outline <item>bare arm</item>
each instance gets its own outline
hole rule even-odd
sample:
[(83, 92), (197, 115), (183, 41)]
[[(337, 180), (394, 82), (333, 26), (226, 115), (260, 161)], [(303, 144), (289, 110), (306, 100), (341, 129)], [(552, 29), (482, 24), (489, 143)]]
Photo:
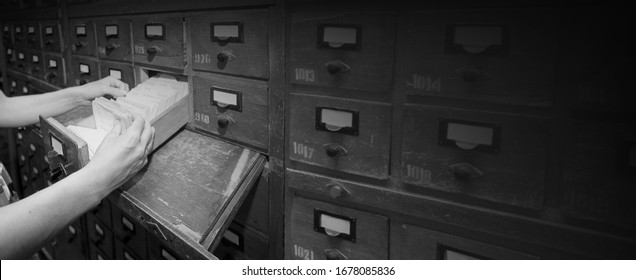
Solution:
[(112, 77), (107, 77), (100, 80), (80, 86), (62, 89), (54, 92), (43, 94), (12, 97), (7, 97), (3, 94), (0, 94), (0, 127), (14, 127), (33, 124), (39, 121), (39, 115), (46, 117), (56, 116), (69, 111), (81, 105), (88, 105), (94, 98), (105, 95), (110, 95), (115, 97), (124, 96), (128, 89), (128, 85)]
[(49, 187), (13, 204), (0, 208), (0, 259), (20, 259), (27, 258), (32, 255), (72, 221), (96, 205), (111, 192), (123, 184), (143, 167), (147, 162), (147, 152), (151, 149), (154, 138), (154, 130), (144, 118), (137, 117), (129, 129), (119, 135), (120, 125), (116, 125), (97, 150), (95, 155), (87, 166)]

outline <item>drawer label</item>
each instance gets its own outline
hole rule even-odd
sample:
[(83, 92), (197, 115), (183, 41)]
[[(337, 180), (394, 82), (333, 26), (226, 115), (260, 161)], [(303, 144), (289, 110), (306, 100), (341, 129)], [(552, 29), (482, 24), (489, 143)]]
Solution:
[(419, 183), (419, 184), (432, 182), (431, 181), (432, 174), (431, 171), (423, 168), (424, 167), (415, 166), (408, 164), (406, 166), (406, 174), (407, 178), (411, 180), (414, 183)]
[(211, 57), (211, 55), (207, 53), (203, 54), (200, 54), (196, 53), (192, 56), (194, 56), (194, 63), (203, 64), (210, 63), (212, 62)]
[(301, 156), (306, 159), (311, 159), (314, 153), (315, 149), (307, 146), (303, 144), (295, 142), (293, 142), (293, 143), (294, 154)]
[(209, 126), (210, 123), (210, 119), (209, 115), (198, 112), (195, 112), (195, 121), (200, 122), (202, 122)]
[(295, 80), (298, 81), (311, 82), (315, 82), (315, 70), (311, 69), (301, 68), (295, 68)]
[(312, 250), (304, 248), (295, 244), (294, 245), (294, 256), (301, 259), (310, 260), (314, 260), (314, 253)]
[(412, 74), (412, 81), (406, 81), (406, 85), (415, 89), (422, 90), (429, 92), (436, 92), (438, 93), (442, 91), (442, 83), (441, 78), (428, 77), (416, 74)]
[(134, 46), (134, 50), (135, 54), (144, 55), (145, 53), (145, 46), (142, 44), (138, 45), (136, 45)]

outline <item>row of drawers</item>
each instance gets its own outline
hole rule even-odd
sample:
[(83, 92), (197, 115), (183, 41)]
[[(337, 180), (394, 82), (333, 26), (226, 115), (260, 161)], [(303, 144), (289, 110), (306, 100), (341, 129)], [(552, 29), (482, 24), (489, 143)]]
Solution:
[[(61, 55), (56, 53), (46, 53), (37, 50), (15, 49), (8, 47), (6, 49), (7, 67), (31, 76), (31, 77), (43, 80), (53, 85), (61, 87), (66, 85), (66, 80), (65, 61)], [(15, 83), (11, 83), (10, 86), (11, 91), (18, 88), (20, 94), (27, 94), (29, 93)]]
[(462, 237), (448, 234), (391, 220), (385, 216), (331, 204), (294, 195), (291, 200), (286, 233), (287, 234), (286, 255), (288, 259), (394, 259), (536, 259), (535, 256)]
[[(142, 63), (152, 65), (183, 69), (185, 65), (186, 48), (184, 42), (188, 39), (188, 48), (191, 48), (193, 69), (264, 79), (269, 78), (268, 25), (268, 12), (263, 9), (252, 10), (207, 12), (203, 15), (175, 16), (145, 16), (93, 19), (73, 19), (69, 20), (70, 48), (73, 54), (97, 57), (101, 59)], [(50, 37), (56, 36), (59, 41), (58, 29), (52, 28), (49, 22), (32, 22), (28, 23), (7, 23), (3, 26), (5, 41), (8, 46), (59, 51), (59, 43), (53, 48)], [(184, 32), (186, 28), (186, 21), (188, 33)]]

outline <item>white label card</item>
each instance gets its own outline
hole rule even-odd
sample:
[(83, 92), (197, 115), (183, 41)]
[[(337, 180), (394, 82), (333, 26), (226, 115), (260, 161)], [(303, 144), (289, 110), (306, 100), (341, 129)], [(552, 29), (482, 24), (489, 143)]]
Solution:
[(11, 50), (13, 49), (7, 48), (7, 53), (8, 55), (12, 55), (13, 51)]
[(106, 36), (114, 36), (118, 35), (118, 26), (116, 25), (109, 25), (105, 26), (105, 32)]
[(4, 26), (4, 32), (9, 32), (9, 27), (8, 26)]
[(33, 55), (32, 57), (32, 61), (35, 63), (38, 63), (39, 61), (39, 57), (37, 55)]
[(130, 231), (133, 232), (135, 228), (133, 223), (126, 218), (122, 216), (121, 220), (123, 225)]
[(238, 246), (240, 246), (240, 236), (235, 233), (227, 229), (223, 235), (223, 238), (232, 243)]
[(146, 36), (147, 36), (154, 37), (152, 36), (159, 37), (163, 37), (164, 35), (163, 26), (161, 25), (147, 25), (146, 28)]
[(57, 62), (54, 60), (50, 59), (49, 62), (49, 67), (52, 68), (57, 68)]
[(323, 41), (331, 44), (340, 45), (347, 43), (348, 44), (357, 44), (357, 28), (335, 27), (324, 27), (323, 34)]
[(238, 101), (237, 100), (237, 95), (233, 93), (230, 93), (217, 90), (213, 90), (213, 99), (218, 103), (220, 103), (228, 105), (232, 105), (236, 106)]
[(31, 26), (29, 26), (28, 29), (28, 33), (30, 34), (34, 34), (35, 32), (35, 27)]
[(86, 26), (76, 26), (76, 35), (86, 35)]
[(351, 226), (350, 221), (343, 219), (341, 219), (327, 215), (321, 213), (320, 220), (320, 226), (324, 228), (326, 233), (330, 235), (336, 235), (341, 233), (349, 235), (350, 234)]
[(18, 53), (18, 58), (21, 60), (25, 59), (24, 58), (24, 54), (22, 53)]
[(15, 26), (15, 33), (21, 33), (22, 31), (21, 32), (21, 27), (17, 26), (16, 28)]
[(213, 31), (214, 36), (220, 38), (225, 39), (223, 38), (239, 37), (239, 26), (237, 25), (214, 25), (214, 29)]
[(122, 72), (120, 70), (110, 69), (109, 71), (109, 75), (112, 77), (116, 78), (120, 80), (122, 79)]
[(491, 146), (493, 143), (493, 136), (494, 132), (493, 128), (489, 127), (478, 126), (456, 123), (448, 123), (447, 135), (447, 139), (451, 140), (455, 140), (456, 143), (460, 148), (471, 149), (479, 145), (486, 145)]
[(321, 115), (322, 117), (321, 122), (329, 126), (341, 128), (346, 127), (353, 127), (353, 113), (344, 111), (329, 109), (323, 108)]
[(53, 33), (53, 27), (49, 26), (45, 27), (45, 34), (48, 35), (52, 35)]
[(171, 254), (164, 249), (162, 247), (161, 252), (161, 254), (164, 259), (169, 260), (176, 260), (176, 258)]
[(80, 64), (79, 67), (80, 73), (90, 73), (90, 67), (88, 65), (84, 64)]

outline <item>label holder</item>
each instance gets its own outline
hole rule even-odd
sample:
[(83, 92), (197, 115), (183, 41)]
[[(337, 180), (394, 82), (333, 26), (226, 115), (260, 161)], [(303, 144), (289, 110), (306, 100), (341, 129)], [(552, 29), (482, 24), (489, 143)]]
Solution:
[[(241, 92), (234, 90), (217, 87), (213, 86), (210, 90), (210, 104), (217, 107), (242, 112), (242, 92)], [(234, 94), (236, 97), (236, 105), (230, 104), (226, 104), (215, 100), (215, 91), (217, 91), (230, 94)]]
[(491, 128), (492, 132), (491, 145), (479, 144), (469, 150), (476, 151), (486, 152), (493, 153), (497, 153), (500, 151), (501, 133), (501, 127), (496, 124), (480, 122), (471, 121), (454, 119), (450, 119), (440, 118), (439, 121), (438, 144), (441, 146), (445, 146), (457, 148), (462, 148), (457, 145), (456, 140), (448, 138), (449, 124), (456, 124), (473, 126), (480, 127)]
[[(317, 42), (318, 48), (322, 48), (342, 50), (354, 50), (359, 51), (361, 48), (361, 28), (359, 25), (351, 24), (319, 24), (317, 34)], [(345, 42), (335, 43), (324, 40), (326, 34), (325, 30), (330, 28), (339, 29), (355, 29), (355, 42)]]
[[(227, 43), (244, 43), (244, 27), (242, 22), (215, 22), (210, 24), (211, 38), (212, 42)], [(215, 36), (215, 26), (237, 26), (237, 36)]]
[[(337, 108), (317, 106), (315, 114), (315, 126), (316, 130), (331, 132), (340, 133), (349, 135), (358, 136), (359, 134), (359, 112), (355, 111)], [(338, 130), (334, 130), (329, 128), (328, 124), (322, 122), (323, 113), (323, 109), (327, 109), (332, 110), (346, 112), (352, 115), (352, 127), (342, 127)]]
[[(335, 237), (350, 241), (354, 243), (356, 242), (356, 218), (350, 217), (345, 216), (327, 212), (323, 210), (318, 209), (314, 209), (314, 231), (325, 234), (329, 236)], [(321, 217), (324, 215), (337, 219), (346, 220), (349, 224), (350, 228), (349, 229), (349, 234), (344, 233), (340, 233), (335, 236), (327, 232), (327, 230), (321, 224)]]

